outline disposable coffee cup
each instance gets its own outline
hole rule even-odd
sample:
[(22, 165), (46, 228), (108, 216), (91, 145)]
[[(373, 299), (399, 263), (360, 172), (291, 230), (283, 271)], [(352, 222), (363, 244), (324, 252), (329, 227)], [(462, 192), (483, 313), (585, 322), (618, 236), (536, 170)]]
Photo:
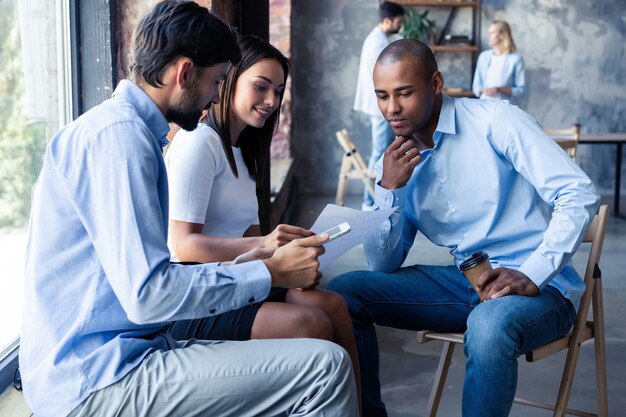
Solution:
[(493, 269), (489, 261), (489, 255), (483, 251), (479, 251), (472, 254), (472, 255), (460, 264), (460, 269), (472, 285), (474, 289), (477, 289), (477, 284), (478, 280), (484, 271)]

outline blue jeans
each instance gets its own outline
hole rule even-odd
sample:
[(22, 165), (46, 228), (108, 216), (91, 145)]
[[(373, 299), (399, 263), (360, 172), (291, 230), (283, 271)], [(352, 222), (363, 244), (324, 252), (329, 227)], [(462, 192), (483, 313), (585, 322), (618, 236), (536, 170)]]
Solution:
[[(372, 137), (372, 147), (368, 165), (368, 170), (374, 170), (376, 162), (380, 159), (386, 149), (391, 143), (394, 140), (395, 136), (388, 123), (382, 115), (370, 116)], [(364, 191), (364, 203), (368, 205), (373, 205), (374, 203), (373, 197), (369, 195), (367, 188)]]
[(416, 265), (399, 269), (392, 273), (356, 271), (340, 275), (329, 283), (328, 289), (339, 293), (346, 299), (352, 316), (361, 370), (363, 417), (382, 417), (387, 416), (380, 392), (379, 369), (379, 353), (374, 324), (409, 330), (430, 330), (452, 332), (465, 332), (465, 354), (467, 358), (462, 407), (464, 417), (479, 416), (507, 416), (512, 405), (517, 383), (517, 357), (566, 334), (573, 324), (576, 313), (572, 303), (561, 295), (555, 288), (548, 286), (535, 297), (512, 295), (480, 303), (479, 298), (461, 272), (455, 266), (432, 266)]

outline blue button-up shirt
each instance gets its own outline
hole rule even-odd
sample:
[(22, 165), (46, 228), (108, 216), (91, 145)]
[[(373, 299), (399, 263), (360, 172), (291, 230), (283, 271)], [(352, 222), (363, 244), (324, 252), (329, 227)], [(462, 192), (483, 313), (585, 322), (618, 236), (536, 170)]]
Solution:
[[(400, 267), (413, 243), (418, 230), (435, 244), (450, 248), (456, 267), (474, 252), (480, 250), (487, 252), (494, 267), (505, 267), (519, 270), (529, 277), (540, 289), (549, 284), (555, 287), (577, 307), (585, 285), (569, 261), (579, 245), (599, 203), (599, 198), (590, 179), (552, 139), (545, 135), (535, 120), (526, 113), (505, 101), (488, 101), (472, 99), (453, 99), (443, 95), (441, 112), (434, 136), (435, 147), (417, 166), (407, 184), (399, 189), (387, 190), (377, 185), (375, 200), (379, 208), (399, 208), (363, 246), (371, 269), (389, 272)], [(377, 165), (379, 183), (382, 173), (382, 158)]]
[(193, 266), (171, 265), (167, 244), (168, 196), (166, 172), (161, 151), (169, 127), (158, 107), (139, 87), (128, 81), (122, 81), (112, 97), (61, 130), (49, 143), (43, 167), (34, 192), (28, 240), (23, 323), (20, 351), (20, 364), (26, 401), (38, 417), (67, 415), (91, 393), (116, 382), (137, 366), (150, 351), (173, 348), (172, 339), (162, 331), (169, 321), (202, 317), (241, 307), (252, 300), (265, 298), (269, 291), (272, 277), (261, 261), (227, 267), (208, 264)]

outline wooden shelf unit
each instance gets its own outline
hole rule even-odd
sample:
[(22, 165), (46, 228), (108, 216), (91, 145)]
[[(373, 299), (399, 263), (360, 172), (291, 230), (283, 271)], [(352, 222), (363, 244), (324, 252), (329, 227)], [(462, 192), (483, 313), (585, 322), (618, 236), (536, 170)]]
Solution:
[[(435, 43), (429, 45), (435, 54), (439, 52), (452, 53), (469, 53), (471, 58), (470, 75), (470, 84), (475, 71), (477, 59), (480, 51), (480, 32), (481, 4), (480, 0), (473, 1), (455, 0), (393, 0), (404, 6), (426, 8), (438, 8), (442, 7), (451, 9), (446, 21), (438, 36)], [(449, 30), (459, 8), (472, 8), (471, 36), (469, 44), (444, 44), (444, 37)], [(463, 97), (474, 97), (472, 90), (451, 87), (450, 89), (446, 89), (446, 93), (452, 96)]]

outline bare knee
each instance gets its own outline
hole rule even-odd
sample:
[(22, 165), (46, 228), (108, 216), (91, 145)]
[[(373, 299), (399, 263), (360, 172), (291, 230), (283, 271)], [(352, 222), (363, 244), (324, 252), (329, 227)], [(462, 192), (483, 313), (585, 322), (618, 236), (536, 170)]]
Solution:
[(323, 303), (326, 305), (323, 308), (327, 313), (333, 317), (341, 318), (342, 317), (349, 317), (349, 312), (347, 304), (344, 298), (340, 295), (334, 292), (324, 291), (323, 294)]
[(324, 310), (314, 307), (301, 308), (293, 319), (293, 328), (297, 330), (298, 335), (294, 337), (314, 338), (328, 340), (333, 340), (333, 327), (332, 322)]
[(315, 291), (299, 292), (294, 292), (289, 294), (288, 302), (300, 305), (307, 305), (319, 308), (324, 311), (329, 318), (334, 322), (341, 319), (350, 318), (349, 310), (345, 299), (339, 294), (334, 292), (323, 290), (313, 290)]

